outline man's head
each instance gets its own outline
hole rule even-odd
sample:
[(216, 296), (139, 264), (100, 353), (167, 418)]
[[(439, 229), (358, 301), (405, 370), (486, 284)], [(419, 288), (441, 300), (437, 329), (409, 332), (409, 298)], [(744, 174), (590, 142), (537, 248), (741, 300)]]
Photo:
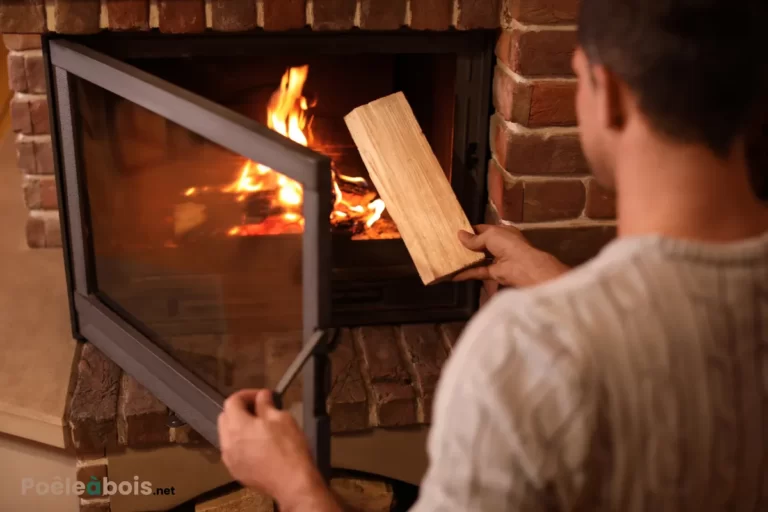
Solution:
[(619, 151), (628, 132), (639, 128), (674, 143), (700, 145), (725, 159), (745, 134), (764, 89), (767, 57), (760, 26), (766, 22), (766, 0), (582, 0), (579, 28), (579, 47), (574, 56), (574, 65), (579, 81), (577, 107), (584, 150), (598, 180), (608, 187), (612, 186)]

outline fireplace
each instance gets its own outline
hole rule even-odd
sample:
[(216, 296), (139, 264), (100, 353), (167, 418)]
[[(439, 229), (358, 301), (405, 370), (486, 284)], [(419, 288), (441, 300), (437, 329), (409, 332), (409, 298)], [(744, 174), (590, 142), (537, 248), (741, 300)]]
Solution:
[(343, 116), (357, 106), (397, 91), (403, 91), (471, 222), (481, 221), (484, 196), (493, 34), (478, 32), (410, 33), (281, 34), (250, 36), (167, 37), (155, 34), (111, 34), (106, 36), (50, 37), (44, 45), (52, 94), (55, 156), (75, 334), (92, 342), (132, 374), (211, 442), (217, 443), (215, 422), (224, 397), (240, 388), (275, 386), (308, 339), (320, 331), (325, 341), (304, 370), (302, 391), (296, 385), (284, 396), (285, 407), (296, 413), (313, 442), (318, 462), (326, 467), (329, 437), (324, 401), (328, 391), (327, 350), (333, 349), (335, 327), (375, 324), (466, 320), (477, 307), (478, 287), (454, 282), (423, 287), (382, 200), (377, 195), (343, 122)]

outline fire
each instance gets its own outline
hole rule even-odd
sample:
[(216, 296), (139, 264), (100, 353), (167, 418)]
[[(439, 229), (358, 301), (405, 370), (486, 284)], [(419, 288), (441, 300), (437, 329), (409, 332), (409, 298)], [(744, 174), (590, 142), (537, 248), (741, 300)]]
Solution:
[[(301, 184), (264, 165), (251, 161), (245, 161), (234, 182), (220, 189), (224, 193), (235, 195), (235, 201), (245, 204), (246, 213), (243, 222), (227, 231), (228, 236), (252, 236), (302, 232), (304, 224), (302, 213), (303, 191)], [(367, 237), (366, 232), (379, 222), (386, 207), (384, 203), (364, 178), (343, 175), (334, 168), (332, 172), (334, 203), (330, 219), (332, 225), (363, 238)], [(308, 76), (309, 65), (288, 68), (282, 77), (280, 85), (271, 96), (267, 109), (267, 124), (269, 128), (306, 147), (312, 139), (308, 110), (312, 107), (303, 94), (303, 88)], [(209, 187), (191, 187), (182, 194), (187, 197), (194, 197)], [(393, 237), (392, 232), (385, 235), (372, 235), (369, 237)], [(388, 225), (383, 231), (392, 231), (397, 236), (393, 226)]]

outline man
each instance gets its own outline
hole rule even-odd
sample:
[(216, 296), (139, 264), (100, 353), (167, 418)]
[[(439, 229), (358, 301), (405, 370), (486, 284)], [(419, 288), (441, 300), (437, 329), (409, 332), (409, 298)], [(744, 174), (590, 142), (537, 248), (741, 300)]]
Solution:
[[(618, 191), (618, 238), (589, 263), (570, 271), (552, 257), (531, 247), (517, 230), (481, 226), (478, 235), (460, 234), (467, 247), (496, 256), (493, 265), (464, 273), (459, 279), (494, 279), (515, 289), (501, 291), (472, 320), (445, 368), (438, 391), (429, 442), (430, 465), (415, 511), (577, 510), (654, 511), (768, 510), (768, 211), (750, 188), (744, 138), (765, 85), (766, 57), (761, 25), (766, 21), (764, 0), (582, 0), (578, 48), (572, 61), (578, 78), (577, 108), (584, 151), (599, 182)], [(274, 495), (283, 510), (334, 511), (339, 509), (312, 466), (301, 433), (288, 414), (273, 409), (266, 391), (244, 391), (228, 399), (220, 421), (222, 457), (236, 479)], [(257, 418), (245, 413), (246, 402), (256, 399)]]

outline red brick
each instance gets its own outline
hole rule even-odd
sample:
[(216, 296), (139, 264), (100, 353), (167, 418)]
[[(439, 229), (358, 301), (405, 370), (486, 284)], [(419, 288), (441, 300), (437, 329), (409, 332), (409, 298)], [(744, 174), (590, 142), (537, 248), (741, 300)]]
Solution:
[(514, 30), (503, 32), (498, 41), (496, 51), (498, 58), (502, 61), (513, 71), (527, 77), (532, 76), (552, 76), (573, 75), (571, 64), (572, 55), (577, 43), (576, 30), (534, 30), (530, 31)]
[(313, 0), (313, 19), (312, 28), (320, 30), (346, 30), (350, 29), (354, 26), (354, 22), (356, 7), (356, 0)]
[(38, 177), (28, 176), (24, 178), (23, 189), (26, 207), (31, 210), (36, 209), (54, 210), (58, 208), (57, 200), (56, 185), (53, 177)]
[(21, 51), (31, 49), (37, 49), (41, 48), (41, 38), (39, 35), (29, 34), (4, 34), (3, 38), (6, 48), (13, 51)]
[(32, 134), (32, 121), (30, 115), (29, 101), (21, 99), (17, 96), (14, 96), (10, 102), (10, 110), (12, 127), (13, 131), (28, 134)]
[(34, 152), (33, 156), (34, 160), (34, 172), (38, 174), (54, 174), (54, 166), (52, 145), (50, 137), (45, 140), (43, 140), (34, 142)]
[[(70, 403), (68, 422), (75, 450), (89, 452), (116, 445), (116, 426), (117, 404), (121, 372), (120, 368), (108, 359), (89, 342), (83, 346), (81, 356), (76, 368), (76, 380)], [(50, 243), (49, 235), (46, 231), (46, 242)]]
[(559, 126), (576, 126), (575, 104), (576, 81), (544, 80), (519, 81), (497, 66), (494, 79), (494, 104), (504, 119), (530, 127)]
[(446, 347), (449, 351), (452, 351), (466, 326), (466, 322), (453, 322), (449, 323), (440, 324), (440, 329), (443, 336), (443, 340)]
[(400, 342), (407, 361), (415, 378), (415, 384), (421, 398), (425, 424), (430, 422), (434, 396), (440, 374), (443, 366), (448, 357), (448, 351), (443, 343), (442, 334), (437, 324), (414, 324), (412, 325), (403, 325), (400, 329)]
[(410, 28), (418, 30), (433, 30), (435, 31), (446, 30), (452, 26), (453, 20), (453, 16), (454, 0), (411, 0), (411, 23)]
[(500, 122), (495, 126), (494, 139), (494, 152), (499, 162), (509, 173), (523, 175), (559, 174), (582, 174), (589, 172), (589, 167), (582, 150), (578, 134), (556, 134), (552, 135), (536, 132), (519, 133), (511, 131), (506, 124)]
[(58, 211), (54, 211), (50, 212), (44, 212), (52, 215), (46, 215), (45, 222), (45, 231), (46, 247), (51, 248), (62, 247), (62, 243), (59, 218)]
[(100, 31), (99, 23), (100, 21), (100, 0), (55, 0), (54, 19), (54, 25), (56, 32), (68, 34), (93, 33)]
[(576, 82), (567, 82), (545, 81), (533, 84), (532, 89), (528, 126), (534, 127), (551, 126), (575, 126), (577, 122), (575, 111)]
[[(98, 482), (102, 482), (107, 476), (107, 464), (96, 464), (94, 465), (82, 466), (77, 469), (76, 475), (77, 481), (87, 485), (94, 477)], [(85, 493), (81, 496), (87, 500), (93, 497), (103, 496), (104, 489), (102, 487), (102, 494), (98, 495), (92, 495)]]
[(25, 204), (28, 209), (40, 209), (40, 192), (39, 181), (33, 178), (25, 177), (25, 178), (22, 184), (22, 188)]
[(524, 189), (523, 222), (537, 222), (570, 219), (579, 217), (584, 210), (586, 193), (583, 183), (579, 180), (559, 180), (555, 181), (543, 181), (525, 182)]
[(46, 248), (61, 247), (61, 241), (59, 217), (57, 211), (30, 211), (27, 219), (26, 232), (27, 243), (30, 248)]
[(41, 208), (48, 210), (56, 210), (58, 207), (58, 201), (56, 183), (55, 179), (52, 177), (41, 177), (39, 180)]
[(529, 118), (531, 89), (527, 86), (519, 83), (509, 74), (504, 71), (501, 67), (497, 66), (493, 78), (493, 103), (495, 108), (501, 115), (503, 119), (525, 124)]
[(212, 0), (211, 4), (212, 20), (212, 28), (217, 31), (234, 32), (250, 30), (255, 28), (257, 23), (256, 4), (255, 0)]
[(361, 19), (360, 24), (362, 29), (379, 30), (395, 30), (405, 25), (406, 4), (406, 0), (361, 0)]
[(37, 173), (34, 142), (17, 139), (15, 143), (16, 147), (17, 166), (22, 172), (31, 173)]
[(18, 92), (26, 92), (28, 89), (26, 72), (24, 58), (24, 54), (20, 53), (9, 53), (8, 58), (9, 86), (11, 90)]
[(28, 91), (32, 93), (38, 93), (42, 94), (46, 93), (45, 67), (41, 52), (25, 53), (25, 67)]
[(149, 0), (107, 0), (108, 25), (110, 30), (147, 30), (149, 26)]
[(566, 227), (525, 229), (522, 234), (536, 247), (554, 255), (567, 265), (578, 265), (593, 257), (609, 242), (615, 237), (616, 231), (614, 226), (589, 226), (585, 227)]
[(45, 96), (31, 98), (29, 102), (29, 107), (31, 122), (31, 127), (34, 134), (50, 134), (50, 127), (48, 106), (47, 97)]
[(382, 327), (365, 327), (355, 330), (355, 337), (364, 360), (371, 383), (373, 403), (372, 405), (378, 418), (378, 426), (401, 426), (415, 424), (417, 420), (416, 396), (411, 383), (411, 377), (404, 365), (396, 340), (397, 335), (393, 326), (384, 326)]
[(342, 329), (339, 342), (331, 354), (331, 390), (328, 397), (328, 410), (331, 420), (331, 431), (335, 433), (365, 430), (369, 427), (369, 407), (366, 389), (359, 365), (359, 357), (355, 345), (351, 329)]
[(160, 0), (158, 4), (159, 30), (165, 33), (195, 33), (202, 32), (206, 29), (205, 12), (205, 4), (203, 0)]
[(264, 22), (264, 29), (278, 31), (302, 28), (306, 26), (306, 4), (305, 0), (263, 0)]
[(607, 190), (599, 185), (595, 179), (589, 179), (587, 189), (587, 195), (585, 213), (588, 217), (596, 219), (611, 219), (616, 217), (616, 207), (615, 194)]
[(117, 405), (117, 434), (119, 446), (138, 447), (169, 442), (168, 409), (142, 385), (132, 377), (124, 372), (121, 378), (121, 387)]
[(459, 0), (458, 8), (459, 10), (457, 28), (462, 29), (496, 28), (500, 25), (501, 12), (500, 7), (500, 0)]
[(521, 222), (523, 219), (523, 184), (519, 181), (510, 184), (503, 176), (504, 171), (500, 169), (497, 163), (492, 160), (489, 164), (488, 181), (488, 187), (489, 199), (493, 204), (500, 217), (504, 220), (514, 222)]
[(0, 32), (5, 33), (40, 33), (44, 32), (46, 27), (45, 20), (45, 13), (44, 0), (0, 0)]
[(109, 503), (95, 502), (85, 502), (80, 504), (79, 512), (110, 512), (111, 510)]
[(31, 212), (27, 219), (26, 230), (26, 235), (27, 243), (30, 248), (42, 248), (46, 247), (46, 234), (45, 219), (42, 217), (34, 215)]
[(508, 25), (513, 19), (524, 23), (535, 24), (575, 23), (578, 15), (580, 0), (506, 0), (503, 15), (505, 23)]

